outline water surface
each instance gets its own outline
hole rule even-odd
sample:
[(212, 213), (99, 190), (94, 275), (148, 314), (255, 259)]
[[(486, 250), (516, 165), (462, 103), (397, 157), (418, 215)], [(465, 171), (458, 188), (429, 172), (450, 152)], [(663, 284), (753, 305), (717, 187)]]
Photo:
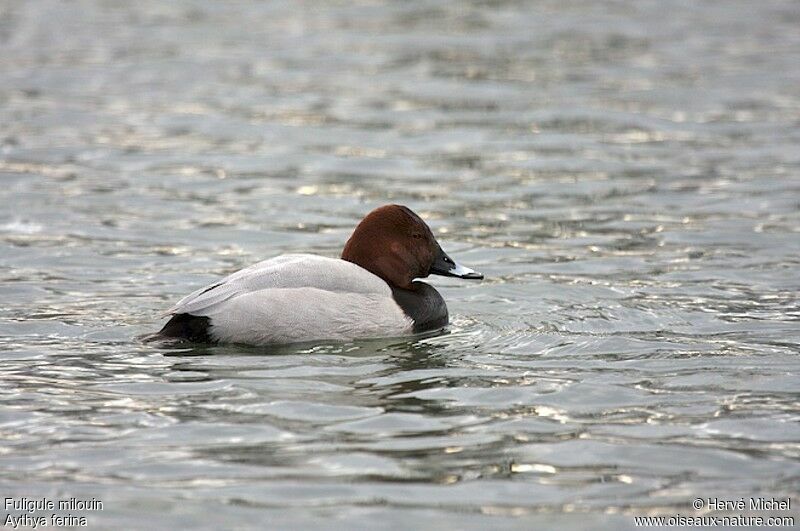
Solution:
[[(633, 528), (635, 515), (693, 513), (692, 498), (796, 497), (800, 480), (800, 304), (800, 7), (793, 1), (738, 2), (620, 1), (329, 3), (9, 1), (0, 4), (0, 428), (0, 485), (4, 496), (100, 498), (104, 510), (80, 513), (101, 528), (528, 528)], [(360, 217), (387, 201), (407, 204), (427, 219), (450, 256), (486, 274), (484, 283), (432, 278), (448, 302), (452, 323), (447, 334), (431, 337), (258, 349), (225, 346), (169, 348), (136, 340), (164, 323), (158, 315), (182, 295), (230, 271), (281, 253), (302, 251), (336, 256)]]

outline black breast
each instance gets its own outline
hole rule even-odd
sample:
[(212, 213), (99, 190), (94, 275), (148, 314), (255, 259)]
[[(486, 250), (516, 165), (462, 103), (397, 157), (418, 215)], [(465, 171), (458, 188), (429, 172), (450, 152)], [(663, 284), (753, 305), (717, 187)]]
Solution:
[(444, 299), (433, 287), (426, 283), (414, 281), (410, 290), (392, 287), (393, 298), (402, 309), (414, 322), (413, 332), (416, 333), (441, 328), (447, 325), (449, 321), (448, 312)]

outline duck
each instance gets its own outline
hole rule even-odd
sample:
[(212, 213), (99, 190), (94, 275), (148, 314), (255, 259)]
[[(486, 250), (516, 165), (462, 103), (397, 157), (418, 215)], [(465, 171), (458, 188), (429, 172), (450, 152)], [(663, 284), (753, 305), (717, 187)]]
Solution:
[(443, 329), (450, 323), (445, 300), (434, 287), (420, 279), (435, 275), (480, 281), (484, 275), (456, 262), (446, 254), (423, 219), (406, 206), (391, 204), (373, 209), (360, 221), (347, 241), (339, 258), (307, 254), (285, 254), (253, 264), (188, 294), (164, 313), (169, 320), (153, 338), (216, 344), (230, 343), (260, 346), (327, 340), (339, 341), (412, 335)]

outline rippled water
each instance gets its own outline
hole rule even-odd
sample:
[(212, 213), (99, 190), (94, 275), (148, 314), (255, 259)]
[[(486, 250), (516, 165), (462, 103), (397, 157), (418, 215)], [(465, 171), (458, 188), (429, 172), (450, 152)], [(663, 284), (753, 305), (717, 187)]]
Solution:
[[(562, 1), (555, 2), (245, 3), (8, 0), (0, 5), (0, 316), (0, 488), (4, 496), (100, 498), (104, 510), (82, 514), (99, 527), (354, 527), (361, 528), (598, 527), (633, 528), (633, 515), (690, 513), (694, 497), (796, 496), (800, 488), (800, 303), (800, 6), (795, 2)], [(435, 278), (453, 316), (449, 333), (431, 338), (257, 349), (222, 346), (170, 349), (136, 340), (161, 326), (160, 313), (186, 292), (239, 267), (285, 252), (304, 251), (335, 256), (362, 214), (387, 201), (407, 204), (428, 219), (449, 254), (488, 275), (482, 284)]]

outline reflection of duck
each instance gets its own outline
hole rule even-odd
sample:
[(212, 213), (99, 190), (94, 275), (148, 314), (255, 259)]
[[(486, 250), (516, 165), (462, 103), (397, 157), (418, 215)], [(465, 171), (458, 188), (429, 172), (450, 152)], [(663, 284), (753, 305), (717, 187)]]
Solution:
[(448, 322), (447, 308), (441, 295), (429, 284), (413, 280), (434, 274), (469, 279), (482, 279), (483, 275), (456, 263), (442, 250), (426, 223), (407, 207), (387, 204), (371, 212), (361, 221), (344, 247), (341, 259), (304, 254), (283, 255), (252, 265), (183, 298), (166, 313), (173, 316), (155, 337), (184, 339), (203, 342), (219, 342), (261, 345), (327, 339), (335, 340), (405, 335), (444, 327)]

